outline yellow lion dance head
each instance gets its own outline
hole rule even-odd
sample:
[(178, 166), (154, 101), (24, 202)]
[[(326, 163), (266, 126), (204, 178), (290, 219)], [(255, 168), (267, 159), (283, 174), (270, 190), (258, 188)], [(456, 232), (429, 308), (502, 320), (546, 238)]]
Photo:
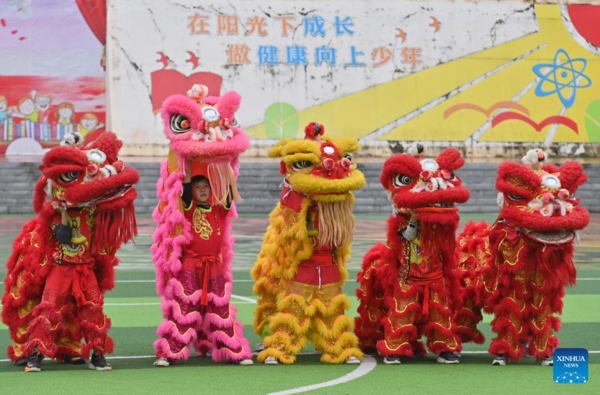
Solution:
[(305, 140), (289, 139), (283, 139), (268, 151), (268, 155), (273, 158), (281, 158), (280, 171), (284, 178), (282, 197), (282, 203), (286, 205), (286, 197), (292, 192), (312, 201), (318, 206), (321, 234), (320, 241), (321, 245), (333, 242), (333, 246), (341, 246), (351, 241), (354, 222), (352, 214), (352, 207), (355, 200), (351, 191), (361, 189), (366, 183), (363, 173), (358, 170), (352, 156), (360, 147), (356, 139), (350, 138), (342, 138), (334, 139), (324, 136), (324, 126), (313, 122), (305, 128)]
[(306, 139), (282, 139), (268, 153), (271, 158), (281, 158), (280, 171), (284, 178), (280, 202), (270, 214), (270, 221), (258, 259), (252, 271), (255, 281), (254, 292), (260, 297), (255, 314), (254, 326), (257, 333), (262, 336), (271, 317), (276, 310), (277, 296), (282, 290), (285, 282), (294, 278), (300, 263), (310, 258), (315, 250), (324, 248), (331, 249), (343, 284), (348, 277), (346, 262), (349, 257), (354, 228), (354, 217), (352, 213), (354, 198), (352, 191), (362, 188), (366, 183), (363, 173), (359, 171), (351, 156), (360, 148), (356, 139), (348, 138), (332, 139), (324, 136), (324, 125), (312, 123), (305, 128)]

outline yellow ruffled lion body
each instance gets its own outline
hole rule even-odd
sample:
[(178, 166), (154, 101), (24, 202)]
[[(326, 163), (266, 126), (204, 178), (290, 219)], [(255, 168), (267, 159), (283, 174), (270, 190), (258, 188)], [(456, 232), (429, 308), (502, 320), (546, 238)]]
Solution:
[[(269, 156), (281, 158), (281, 172), (285, 178), (281, 201), (270, 214), (270, 220), (257, 261), (251, 273), (255, 283), (253, 290), (260, 298), (255, 312), (254, 329), (263, 339), (266, 349), (259, 354), (258, 361), (263, 362), (270, 356), (283, 363), (294, 363), (296, 355), (311, 339), (317, 349), (323, 353), (322, 362), (331, 363), (342, 363), (352, 356), (362, 360), (362, 354), (357, 347), (357, 339), (353, 332), (353, 320), (343, 312), (351, 306), (348, 298), (341, 290), (348, 277), (346, 263), (350, 254), (353, 229), (352, 207), (354, 203), (354, 197), (351, 192), (365, 185), (364, 176), (351, 161), (350, 153), (359, 149), (356, 140), (345, 138), (333, 141), (325, 138), (314, 140), (282, 140), (270, 150)], [(329, 263), (321, 265), (315, 257), (320, 255)], [(309, 273), (312, 280), (308, 280), (305, 273)]]

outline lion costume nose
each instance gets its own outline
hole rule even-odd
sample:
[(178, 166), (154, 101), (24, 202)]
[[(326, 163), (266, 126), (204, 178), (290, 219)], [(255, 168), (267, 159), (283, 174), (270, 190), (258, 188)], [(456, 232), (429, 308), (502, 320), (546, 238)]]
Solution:
[(551, 193), (547, 192), (546, 194), (545, 192), (542, 198), (543, 203), (546, 204), (553, 203), (555, 199), (554, 195)]

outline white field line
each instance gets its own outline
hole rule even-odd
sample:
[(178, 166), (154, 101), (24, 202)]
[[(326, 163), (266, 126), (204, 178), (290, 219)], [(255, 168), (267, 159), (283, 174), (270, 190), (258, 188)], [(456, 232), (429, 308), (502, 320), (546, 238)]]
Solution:
[[(147, 280), (120, 280), (114, 281), (117, 283), (153, 283), (156, 281), (153, 279), (149, 279)], [(577, 281), (600, 281), (600, 278), (577, 278)], [(254, 282), (254, 280), (250, 279), (240, 279), (238, 280), (233, 280), (234, 283), (250, 282)], [(4, 282), (0, 282), (0, 284), (4, 284)]]
[[(155, 279), (149, 279), (145, 280), (118, 280), (114, 282), (118, 283), (155, 283)], [(238, 280), (233, 280), (233, 282), (254, 282), (254, 280), (250, 279), (242, 279)], [(0, 284), (4, 284), (4, 282), (0, 282)]]
[(242, 296), (232, 294), (231, 297), (231, 298), (235, 298), (244, 301), (254, 304), (255, 304), (258, 302), (254, 299)]
[(357, 379), (370, 373), (377, 365), (375, 358), (369, 356), (365, 356), (363, 361), (356, 369), (340, 378), (317, 384), (297, 388), (268, 394), (269, 395), (285, 395), (303, 393), (313, 390), (329, 387), (341, 384)]
[[(153, 279), (149, 279), (145, 280), (117, 280), (116, 283), (155, 283), (155, 280)], [(250, 279), (242, 279), (238, 280), (233, 280), (233, 282), (254, 282), (254, 280)]]
[(135, 303), (104, 303), (104, 306), (158, 306), (161, 304), (158, 302), (149, 302), (145, 303), (143, 302), (137, 303), (133, 302)]
[[(159, 306), (162, 304), (159, 302), (143, 302), (137, 303), (133, 302), (135, 303), (104, 303), (104, 306), (122, 307), (125, 306)], [(243, 301), (241, 302), (237, 302), (234, 304), (238, 305), (251, 304), (256, 304), (256, 301), (250, 302)]]
[[(461, 354), (488, 354), (488, 351), (461, 351)], [(600, 354), (600, 350), (588, 350), (588, 353), (591, 354)]]
[[(112, 360), (135, 359), (139, 359), (156, 358), (156, 355), (142, 355), (138, 356), (108, 356), (107, 359)], [(478, 354), (487, 353), (487, 351), (462, 351), (461, 354)], [(304, 353), (299, 353), (296, 355), (316, 355), (321, 353), (315, 352), (308, 352)], [(588, 353), (591, 354), (600, 354), (600, 350), (589, 350)], [(10, 359), (0, 359), (0, 362), (10, 362)], [(373, 359), (373, 357), (365, 356), (365, 359), (369, 358)]]

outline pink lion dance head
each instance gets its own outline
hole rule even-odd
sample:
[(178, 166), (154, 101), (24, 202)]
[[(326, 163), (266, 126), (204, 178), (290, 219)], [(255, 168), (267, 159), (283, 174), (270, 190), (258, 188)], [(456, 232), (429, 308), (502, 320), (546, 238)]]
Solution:
[(195, 158), (192, 170), (193, 175), (202, 174), (209, 178), (215, 199), (219, 203), (224, 203), (231, 185), (236, 202), (240, 200), (236, 186), (238, 156), (250, 146), (249, 140), (235, 119), (235, 113), (240, 106), (241, 98), (238, 93), (231, 91), (226, 93), (220, 97), (207, 96), (209, 90), (203, 85), (194, 85), (188, 92), (188, 96), (178, 95), (171, 96), (164, 102), (161, 114), (163, 119), (165, 136), (171, 141), (169, 160), (175, 159), (180, 170), (184, 168), (183, 164), (186, 158)]
[[(153, 214), (158, 226), (154, 236), (153, 252), (158, 274), (169, 277), (179, 272), (181, 268), (181, 259), (182, 247), (190, 241), (192, 236), (190, 227), (181, 211), (181, 197), (183, 186), (184, 172), (189, 171), (192, 176), (203, 175), (210, 181), (214, 204), (224, 204), (231, 189), (235, 201), (240, 200), (236, 184), (239, 157), (251, 144), (236, 120), (235, 115), (242, 99), (238, 93), (231, 91), (219, 97), (208, 96), (208, 89), (202, 85), (195, 85), (187, 92), (189, 96), (173, 95), (164, 102), (161, 113), (163, 119), (165, 136), (170, 140), (170, 148), (167, 161), (163, 162), (157, 189), (159, 203)], [(223, 255), (225, 265), (230, 264), (232, 254), (231, 249), (233, 242), (229, 237), (225, 237)], [(158, 292), (162, 295), (164, 291), (164, 282), (157, 281)], [(191, 169), (186, 169), (187, 159), (192, 159)], [(229, 235), (230, 224), (228, 220), (224, 232)], [(237, 216), (234, 205), (231, 214), (229, 218)]]

